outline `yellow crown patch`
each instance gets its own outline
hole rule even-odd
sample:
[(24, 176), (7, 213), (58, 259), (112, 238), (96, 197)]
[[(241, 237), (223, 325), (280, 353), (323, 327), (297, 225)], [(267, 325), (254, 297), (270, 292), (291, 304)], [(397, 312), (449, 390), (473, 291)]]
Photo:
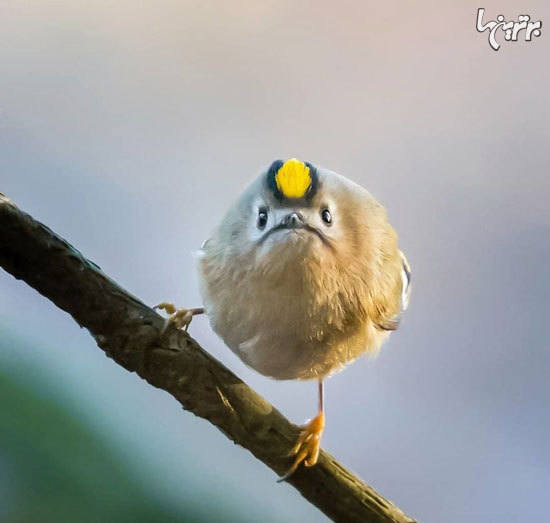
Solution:
[(301, 198), (304, 196), (311, 185), (312, 181), (309, 167), (295, 158), (286, 161), (277, 172), (275, 176), (276, 185), (280, 192), (287, 198)]

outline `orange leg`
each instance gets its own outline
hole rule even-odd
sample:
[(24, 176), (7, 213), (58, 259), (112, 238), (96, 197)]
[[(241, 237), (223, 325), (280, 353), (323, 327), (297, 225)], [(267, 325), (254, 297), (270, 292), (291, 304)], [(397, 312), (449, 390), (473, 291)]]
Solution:
[(303, 462), (304, 466), (310, 467), (316, 464), (320, 449), (320, 443), (325, 424), (325, 417), (323, 407), (323, 382), (319, 380), (319, 389), (318, 412), (317, 416), (312, 419), (308, 424), (302, 427), (302, 431), (298, 439), (296, 444), (288, 455), (295, 456), (295, 460), (289, 470), (281, 477), (277, 480), (280, 482), (287, 480), (297, 469), (299, 465)]
[(191, 323), (193, 316), (204, 313), (204, 308), (177, 308), (171, 303), (167, 302), (163, 302), (154, 307), (154, 309), (164, 310), (169, 315), (161, 331), (162, 336), (170, 324), (174, 324), (179, 329), (183, 328), (187, 331), (190, 323)]

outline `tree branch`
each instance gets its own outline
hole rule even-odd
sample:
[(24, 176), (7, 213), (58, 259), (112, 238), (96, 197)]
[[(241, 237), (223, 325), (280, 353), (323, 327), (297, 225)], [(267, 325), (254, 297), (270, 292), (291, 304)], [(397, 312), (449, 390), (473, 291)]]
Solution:
[[(271, 405), (199, 346), (187, 333), (171, 328), (160, 338), (163, 319), (156, 312), (123, 289), (105, 275), (97, 265), (83, 257), (77, 250), (45, 226), (18, 209), (10, 200), (0, 194), (0, 265), (15, 277), (23, 280), (74, 318), (78, 324), (87, 329), (107, 355), (126, 369), (137, 374), (152, 385), (168, 392), (178, 400), (185, 409), (209, 421), (234, 442), (249, 450), (253, 455), (280, 475), (288, 468), (290, 461), (286, 456), (300, 431)], [(409, 517), (346, 469), (327, 453), (322, 451), (317, 465), (309, 469), (301, 467), (288, 481), (307, 499), (335, 521), (385, 523), (415, 523)]]

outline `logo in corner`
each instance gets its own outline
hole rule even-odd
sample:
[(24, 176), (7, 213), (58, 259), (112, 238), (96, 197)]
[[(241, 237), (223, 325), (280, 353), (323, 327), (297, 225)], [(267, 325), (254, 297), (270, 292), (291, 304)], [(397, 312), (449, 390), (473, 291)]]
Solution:
[(504, 39), (507, 41), (517, 41), (522, 31), (524, 31), (525, 41), (532, 41), (532, 37), (539, 37), (541, 34), (542, 21), (532, 22), (529, 15), (518, 15), (518, 21), (506, 21), (504, 15), (501, 14), (497, 16), (497, 21), (489, 21), (484, 23), (483, 19), (485, 12), (485, 8), (479, 8), (477, 13), (476, 30), (481, 33), (488, 30), (489, 34), (488, 38), (489, 44), (493, 50), (498, 51), (500, 47), (496, 37), (496, 33), (500, 28), (504, 33)]

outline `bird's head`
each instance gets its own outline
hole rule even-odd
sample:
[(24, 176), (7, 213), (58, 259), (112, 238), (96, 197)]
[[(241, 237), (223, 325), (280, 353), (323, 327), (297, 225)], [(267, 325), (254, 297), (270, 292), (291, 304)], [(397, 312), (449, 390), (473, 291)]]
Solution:
[(340, 227), (336, 219), (336, 203), (332, 197), (323, 190), (323, 185), (319, 172), (312, 164), (294, 159), (285, 161), (279, 160), (272, 163), (267, 172), (262, 175), (257, 186), (257, 192), (250, 195), (246, 233), (249, 245), (262, 257), (270, 256), (299, 257), (313, 254), (322, 255), (324, 250), (328, 256), (335, 249)]
[(371, 197), (364, 189), (341, 176), (296, 159), (284, 161), (276, 159), (247, 190), (228, 214), (222, 227), (225, 240), (231, 243), (231, 248), (262, 261), (272, 263), (291, 261), (307, 257), (323, 262), (327, 260), (345, 262), (345, 258), (351, 255), (358, 246), (358, 234), (364, 235), (365, 210), (369, 207), (366, 200)]
[(277, 286), (284, 282), (297, 286), (311, 282), (323, 287), (354, 289), (380, 270), (387, 252), (394, 248), (396, 237), (387, 222), (384, 208), (362, 187), (338, 174), (295, 159), (285, 161), (277, 160), (253, 181), (226, 213), (211, 239), (206, 242), (199, 253), (203, 270), (211, 279), (224, 280), (236, 278), (233, 283), (250, 278)]

